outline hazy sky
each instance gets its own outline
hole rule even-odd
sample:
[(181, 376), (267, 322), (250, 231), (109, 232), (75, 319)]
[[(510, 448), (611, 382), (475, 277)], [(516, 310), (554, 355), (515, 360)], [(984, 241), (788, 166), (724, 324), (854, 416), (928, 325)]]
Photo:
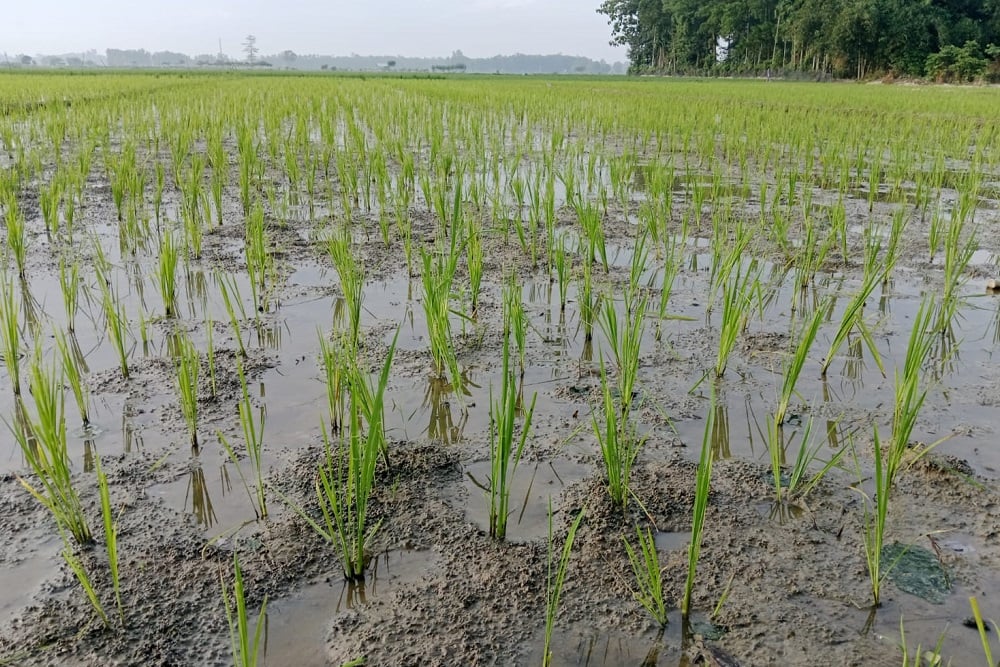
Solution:
[(599, 0), (362, 0), (347, 2), (338, 0), (14, 0), (5, 3), (0, 20), (0, 52), (30, 54), (76, 52), (90, 49), (129, 48), (182, 51), (190, 55), (218, 52), (221, 37), (223, 52), (239, 57), (244, 36), (256, 34), (262, 55), (290, 49), (300, 54), (446, 56), (458, 48), (471, 57), (516, 53), (562, 53), (612, 61), (626, 59), (625, 51), (608, 45), (610, 30), (604, 17), (595, 13)]

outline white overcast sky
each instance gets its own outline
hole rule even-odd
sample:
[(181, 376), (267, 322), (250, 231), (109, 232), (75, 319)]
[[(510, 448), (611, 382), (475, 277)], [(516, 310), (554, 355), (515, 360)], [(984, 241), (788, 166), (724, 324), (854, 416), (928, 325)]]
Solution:
[(221, 37), (223, 52), (238, 57), (245, 35), (254, 34), (263, 55), (290, 49), (300, 54), (446, 56), (456, 49), (471, 57), (516, 53), (581, 55), (611, 61), (627, 59), (624, 50), (607, 45), (611, 33), (604, 17), (595, 13), (599, 0), (313, 0), (53, 0), (9, 0), (0, 12), (0, 52), (29, 54), (78, 52), (95, 49), (102, 53), (107, 48), (138, 48), (180, 51), (190, 55), (218, 52)]

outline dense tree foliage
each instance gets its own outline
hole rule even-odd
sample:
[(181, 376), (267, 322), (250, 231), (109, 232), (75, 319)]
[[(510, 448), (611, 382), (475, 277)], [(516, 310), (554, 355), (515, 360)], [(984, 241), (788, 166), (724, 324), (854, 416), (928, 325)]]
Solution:
[(1000, 44), (1000, 0), (605, 0), (596, 11), (607, 16), (612, 32), (612, 44), (628, 47), (632, 70), (696, 73), (718, 72), (760, 72), (768, 69), (863, 77), (877, 73), (960, 78), (978, 77), (996, 70), (991, 45)]

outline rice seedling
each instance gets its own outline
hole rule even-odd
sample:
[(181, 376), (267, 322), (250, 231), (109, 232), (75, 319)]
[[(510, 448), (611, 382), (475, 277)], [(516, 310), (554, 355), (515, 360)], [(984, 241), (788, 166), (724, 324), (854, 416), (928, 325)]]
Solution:
[(759, 288), (759, 274), (752, 271), (743, 272), (737, 271), (736, 275), (728, 278), (722, 288), (723, 292), (723, 304), (719, 334), (719, 343), (714, 372), (716, 378), (723, 377), (727, 368), (729, 359), (739, 334), (745, 329), (751, 308), (753, 293)]
[(67, 330), (72, 334), (75, 330), (75, 323), (76, 315), (79, 309), (79, 300), (81, 283), (80, 279), (79, 264), (75, 262), (68, 266), (64, 258), (60, 258), (59, 267), (59, 279), (67, 323)]
[(668, 612), (664, 596), (663, 581), (663, 569), (660, 565), (658, 552), (651, 530), (644, 531), (637, 526), (636, 531), (638, 547), (634, 547), (626, 537), (622, 538), (635, 579), (637, 588), (634, 592), (634, 597), (649, 613), (662, 629), (668, 624)]
[(0, 284), (0, 351), (11, 382), (15, 397), (21, 396), (20, 371), (21, 347), (21, 329), (19, 321), (21, 308), (17, 298), (17, 292), (15, 288), (13, 278), (5, 275)]
[(503, 333), (506, 346), (512, 335), (517, 349), (518, 358), (519, 377), (523, 379), (525, 371), (525, 367), (528, 323), (522, 299), (522, 289), (515, 275), (511, 274), (504, 286), (503, 296), (504, 328)]
[(64, 408), (65, 399), (61, 373), (55, 363), (45, 364), (41, 345), (37, 342), (30, 367), (29, 379), (35, 408), (35, 417), (27, 416), (29, 429), (16, 429), (9, 425), (31, 470), (37, 479), (36, 486), (23, 478), (18, 478), (23, 487), (50, 512), (61, 530), (65, 530), (80, 545), (92, 543), (92, 535), (77, 490), (73, 483), (70, 459), (67, 450), (67, 438)]
[(461, 374), (452, 341), (450, 299), (453, 280), (457, 266), (458, 255), (455, 238), (452, 236), (452, 251), (446, 257), (438, 255), (436, 261), (429, 252), (421, 250), (423, 265), (422, 281), (423, 285), (423, 298), (422, 303), (428, 330), (428, 335), (436, 374), (441, 378), (448, 371), (453, 386), (461, 386)]
[(173, 318), (176, 314), (176, 305), (177, 287), (176, 278), (179, 255), (179, 249), (172, 233), (168, 232), (161, 237), (160, 242), (157, 278), (160, 293), (164, 306), (166, 318)]
[(592, 271), (593, 262), (591, 258), (585, 255), (582, 264), (582, 268), (577, 289), (581, 325), (584, 330), (585, 342), (592, 341), (593, 325), (600, 307), (599, 300), (595, 295), (593, 288)]
[[(940, 635), (936, 644), (932, 650), (923, 651), (921, 645), (917, 646), (911, 659), (907, 644), (905, 630), (902, 615), (900, 618), (900, 646), (902, 653), (902, 667), (942, 667), (942, 652), (947, 629)], [(990, 662), (990, 667), (995, 667), (994, 663)], [(952, 663), (949, 660), (948, 666)]]
[(572, 264), (572, 260), (568, 257), (567, 248), (567, 240), (565, 236), (560, 236), (555, 243), (553, 253), (553, 262), (558, 283), (560, 303), (560, 312), (565, 312), (570, 279), (570, 275)]
[(692, 520), (691, 541), (688, 548), (688, 565), (681, 605), (682, 616), (686, 621), (689, 617), (691, 600), (701, 548), (710, 488), (713, 457), (711, 444), (715, 413), (714, 407), (716, 398), (713, 388), (710, 407), (706, 419), (700, 457), (696, 475), (695, 492)]
[(106, 612), (85, 566), (78, 556), (74, 553), (74, 549), (65, 534), (60, 527), (61, 536), (63, 540), (63, 548), (60, 554), (81, 585), (89, 602), (101, 620), (105, 627), (110, 628), (111, 624)]
[(552, 650), (552, 637), (558, 612), (563, 587), (576, 534), (585, 515), (585, 510), (580, 511), (570, 525), (558, 559), (554, 540), (552, 507), (550, 498), (548, 517), (548, 542), (546, 580), (546, 620), (542, 661), (543, 667), (547, 667), (552, 664), (553, 657)]
[[(247, 358), (247, 353), (242, 334), (241, 321), (246, 320), (246, 315), (235, 277), (216, 274), (216, 281), (228, 315), (233, 333), (238, 343), (240, 357)], [(239, 317), (236, 316), (239, 311)]]
[[(989, 635), (990, 628), (986, 626), (976, 597), (972, 596), (969, 600), (978, 633), (984, 653), (985, 658), (989, 667), (994, 667), (998, 663), (994, 662)], [(1000, 633), (1000, 627), (996, 623), (991, 621), (991, 624), (996, 632)]]
[(234, 551), (233, 560), (234, 583), (231, 595), (224, 573), (220, 571), (220, 581), (223, 599), (230, 635), (232, 655), (234, 667), (256, 667), (261, 657), (261, 639), (265, 636), (267, 625), (267, 605), (268, 599), (265, 594), (257, 619), (256, 628), (252, 636), (250, 632), (250, 620), (248, 612), (242, 571), (239, 562), (238, 555)]
[(94, 456), (105, 538), (105, 543), (116, 606), (118, 610), (120, 623), (124, 624), (124, 606), (122, 601), (118, 553), (118, 530), (117, 523), (114, 518), (110, 498), (109, 486), (106, 475), (101, 466), (99, 457)]
[[(377, 388), (370, 385), (352, 356), (345, 357), (349, 367), (346, 371), (352, 391), (347, 429), (342, 429), (334, 451), (324, 422), (321, 429), (324, 446), (324, 459), (319, 463), (315, 485), (317, 500), (323, 516), (322, 525), (277, 490), (279, 496), (324, 539), (340, 551), (345, 580), (356, 582), (364, 581), (369, 558), (369, 546), (382, 521), (370, 523), (368, 519), (369, 503), (374, 488), (376, 464), (386, 447), (384, 428), (384, 394), (395, 349), (395, 340), (387, 354)], [(367, 433), (362, 433), (362, 417), (368, 419)]]
[(348, 320), (348, 341), (352, 350), (357, 350), (359, 344), (361, 312), (362, 308), (364, 277), (363, 269), (355, 260), (352, 248), (352, 241), (349, 229), (345, 227), (331, 233), (327, 243), (328, 251), (338, 275), (344, 299), (347, 306)]
[(828, 300), (815, 309), (799, 336), (799, 340), (790, 357), (784, 369), (781, 388), (773, 419), (775, 425), (779, 428), (784, 424), (787, 411), (791, 400), (795, 393), (795, 388), (818, 332), (832, 304)]
[(60, 354), (61, 363), (65, 378), (69, 385), (77, 405), (83, 426), (87, 428), (90, 424), (89, 413), (89, 391), (84, 379), (79, 357), (71, 346), (63, 332), (57, 330), (54, 335)]
[(524, 414), (524, 419), (519, 438), (516, 432), (516, 417), (519, 411), (519, 393), (510, 362), (510, 331), (505, 334), (502, 346), (501, 394), (498, 401), (494, 401), (491, 390), (490, 407), (490, 448), (491, 470), (487, 491), (489, 511), (490, 537), (503, 541), (506, 537), (507, 523), (510, 512), (509, 508), (510, 488), (530, 432), (537, 394), (533, 394), (530, 404)]
[(200, 367), (200, 356), (197, 349), (186, 332), (178, 332), (177, 337), (177, 344), (175, 366), (175, 378), (180, 400), (181, 409), (187, 428), (192, 451), (197, 453), (199, 449), (198, 430), (199, 417), (198, 394), (198, 379)]
[(246, 218), (246, 224), (244, 244), (244, 254), (249, 276), (254, 306), (257, 313), (264, 313), (268, 307), (268, 301), (267, 282), (273, 270), (272, 257), (268, 250), (268, 241), (262, 204), (255, 202)]
[(9, 192), (3, 202), (5, 210), (6, 232), (6, 240), (8, 252), (13, 257), (18, 276), (23, 280), (26, 275), (27, 239), (25, 219), (13, 192)]
[(258, 519), (262, 519), (268, 517), (265, 486), (263, 476), (263, 436), (266, 417), (266, 407), (255, 408), (250, 396), (242, 362), (237, 359), (237, 369), (241, 392), (238, 407), (238, 413), (246, 447), (247, 455), (255, 475), (255, 492), (251, 493), (249, 485), (243, 473), (234, 450), (221, 431), (217, 433), (220, 443), (237, 469)]
[(877, 366), (884, 375), (885, 371), (873, 337), (863, 318), (864, 306), (878, 284), (880, 279), (879, 275), (873, 272), (866, 274), (861, 288), (851, 299), (846, 307), (838, 328), (831, 340), (828, 350), (822, 360), (820, 369), (822, 378), (826, 378), (828, 370), (841, 346), (847, 341), (851, 333), (857, 330), (861, 340), (870, 352)]
[[(631, 468), (638, 453), (642, 442), (623, 417), (622, 410), (615, 402), (612, 392), (612, 386), (602, 357), (600, 365), (602, 392), (601, 412), (604, 421), (603, 428), (598, 419), (598, 410), (592, 413), (592, 426), (599, 445), (608, 481), (608, 490), (613, 504), (623, 510), (627, 506)], [(629, 399), (622, 398), (623, 403)]]
[(470, 216), (466, 240), (466, 258), (470, 284), (470, 319), (477, 318), (483, 271), (483, 253), (479, 225), (474, 222), (474, 218)]
[(119, 365), (124, 379), (129, 379), (129, 366), (128, 362), (129, 352), (126, 339), (129, 335), (128, 324), (124, 308), (124, 302), (116, 297), (113, 289), (108, 285), (102, 283), (102, 307), (105, 315), (107, 330), (119, 359)]

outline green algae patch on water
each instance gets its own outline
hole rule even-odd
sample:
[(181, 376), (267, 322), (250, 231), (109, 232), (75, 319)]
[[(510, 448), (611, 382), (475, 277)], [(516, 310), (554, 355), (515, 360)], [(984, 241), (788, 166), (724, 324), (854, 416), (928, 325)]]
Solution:
[(881, 553), (882, 562), (890, 566), (887, 576), (897, 588), (934, 604), (943, 604), (951, 590), (951, 581), (947, 572), (933, 552), (923, 547), (895, 543), (884, 546)]

